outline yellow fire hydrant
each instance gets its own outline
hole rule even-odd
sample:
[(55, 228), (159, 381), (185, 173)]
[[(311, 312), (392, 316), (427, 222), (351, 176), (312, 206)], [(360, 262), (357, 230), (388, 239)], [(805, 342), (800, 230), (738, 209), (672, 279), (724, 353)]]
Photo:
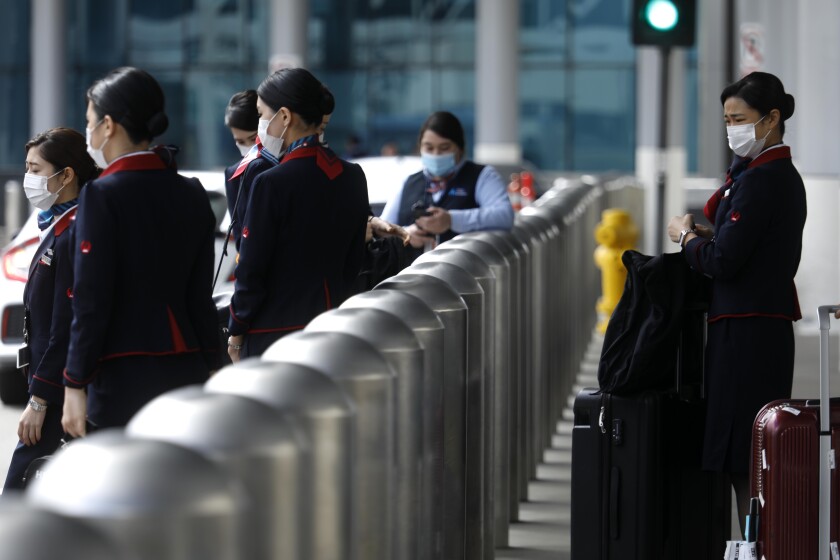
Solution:
[(620, 209), (608, 209), (602, 212), (602, 220), (597, 226), (594, 233), (596, 240), (599, 244), (594, 253), (594, 261), (601, 270), (602, 282), (602, 294), (596, 305), (596, 309), (599, 313), (600, 320), (597, 326), (598, 332), (605, 333), (611, 315), (622, 295), (627, 272), (620, 258), (625, 250), (634, 249), (638, 236), (638, 230), (627, 211)]

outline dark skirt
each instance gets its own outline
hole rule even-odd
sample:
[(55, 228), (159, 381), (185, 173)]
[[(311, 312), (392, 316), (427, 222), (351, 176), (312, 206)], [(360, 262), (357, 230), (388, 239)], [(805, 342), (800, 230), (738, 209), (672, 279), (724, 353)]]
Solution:
[(791, 397), (795, 344), (792, 321), (762, 317), (721, 319), (708, 325), (707, 361), (706, 368), (707, 414), (702, 467), (707, 470), (734, 473), (748, 473), (750, 465), (752, 426), (757, 413), (767, 402)]
[(156, 397), (170, 390), (193, 384), (203, 384), (209, 377), (209, 369), (202, 356), (198, 352), (160, 356), (130, 356), (103, 361), (100, 371), (88, 388), (88, 419), (97, 429), (125, 426), (135, 413), (147, 403)]

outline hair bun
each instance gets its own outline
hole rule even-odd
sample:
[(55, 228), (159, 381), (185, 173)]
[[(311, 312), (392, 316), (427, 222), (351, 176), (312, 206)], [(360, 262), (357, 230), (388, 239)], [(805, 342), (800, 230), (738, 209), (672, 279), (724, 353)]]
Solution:
[(329, 115), (333, 113), (335, 109), (335, 99), (333, 95), (329, 89), (322, 85), (321, 88), (321, 93), (318, 110), (324, 115)]
[(166, 115), (163, 111), (159, 111), (146, 121), (146, 126), (151, 137), (156, 137), (165, 132), (168, 127), (168, 119)]
[(785, 120), (789, 119), (793, 115), (795, 107), (795, 102), (794, 97), (790, 94), (785, 94), (784, 98), (785, 100), (785, 105), (784, 112), (781, 117)]

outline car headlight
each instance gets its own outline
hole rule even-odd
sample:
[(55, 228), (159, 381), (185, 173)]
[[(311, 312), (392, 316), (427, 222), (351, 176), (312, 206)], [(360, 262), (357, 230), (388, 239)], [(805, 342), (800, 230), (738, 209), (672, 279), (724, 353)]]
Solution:
[(7, 279), (26, 282), (28, 278), (28, 272), (30, 264), (37, 250), (40, 240), (36, 237), (25, 241), (7, 249), (2, 258), (3, 273)]

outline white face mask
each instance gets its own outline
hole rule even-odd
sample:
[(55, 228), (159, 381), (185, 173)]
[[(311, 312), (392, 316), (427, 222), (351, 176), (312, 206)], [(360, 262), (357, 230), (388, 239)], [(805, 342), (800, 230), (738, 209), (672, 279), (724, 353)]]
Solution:
[(288, 126), (284, 127), (283, 131), (279, 137), (274, 137), (268, 133), (268, 127), (273, 120), (279, 113), (279, 109), (271, 119), (259, 119), (258, 131), (258, 135), (264, 148), (270, 152), (274, 156), (279, 158), (282, 152), (284, 140), (283, 139)]
[(35, 207), (41, 210), (49, 210), (58, 198), (60, 191), (67, 185), (64, 185), (54, 193), (50, 192), (48, 188), (48, 180), (63, 172), (63, 169), (48, 177), (29, 173), (25, 173), (23, 184), (24, 191), (27, 198)]
[(756, 139), (756, 135), (755, 126), (766, 117), (766, 115), (755, 123), (751, 123), (740, 125), (727, 126), (727, 136), (730, 149), (738, 156), (748, 158), (752, 158), (759, 154), (763, 148), (767, 137), (770, 131), (761, 139)]
[(245, 157), (250, 151), (252, 147), (253, 146), (247, 146), (239, 144), (235, 144), (239, 150), (242, 157)]
[(104, 169), (107, 167), (108, 163), (104, 156), (103, 149), (110, 138), (106, 138), (99, 148), (92, 148), (91, 141), (92, 132), (104, 121), (104, 117), (92, 128), (86, 128), (86, 139), (87, 151), (98, 167)]

